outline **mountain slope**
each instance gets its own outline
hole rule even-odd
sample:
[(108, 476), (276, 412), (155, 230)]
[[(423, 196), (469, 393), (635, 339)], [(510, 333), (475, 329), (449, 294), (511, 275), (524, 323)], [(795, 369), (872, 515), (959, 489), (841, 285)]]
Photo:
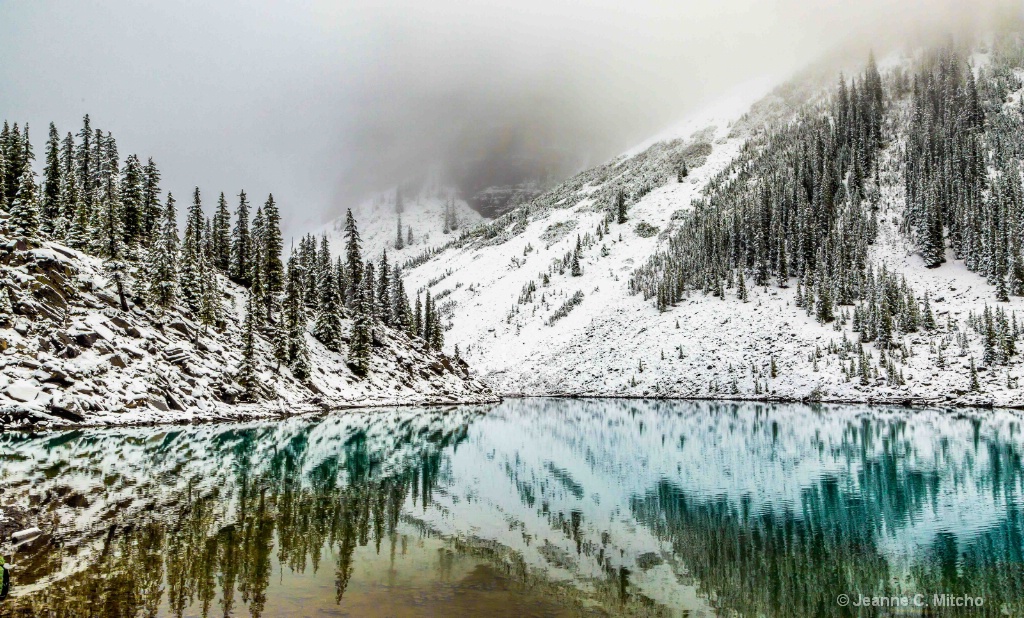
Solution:
[[(257, 337), (258, 374), (265, 396), (260, 403), (239, 404), (242, 391), (236, 380), (241, 357), (241, 326), (245, 291), (218, 274), (226, 316), (225, 329), (202, 328), (178, 308), (161, 315), (138, 306), (122, 312), (111, 281), (100, 260), (56, 243), (43, 242), (36, 248), (0, 235), (0, 254), (4, 288), (11, 296), (12, 308), (0, 333), (0, 426), (29, 424), (126, 424), (262, 417), (349, 406), (471, 402), (494, 400), (488, 389), (470, 376), (465, 362), (421, 350), (421, 346), (393, 329), (375, 328), (368, 376), (361, 379), (352, 374), (345, 355), (329, 351), (307, 332), (313, 374), (308, 381), (296, 380), (285, 366), (276, 371), (269, 342)], [(351, 329), (351, 319), (343, 320), (343, 342)]]
[[(885, 138), (863, 190), (878, 229), (867, 244), (864, 271), (903, 282), (918, 300), (929, 298), (938, 324), (934, 330), (916, 329), (898, 333), (892, 347), (861, 341), (853, 315), (866, 301), (837, 307), (837, 319), (816, 320), (803, 305), (799, 277), (785, 277), (783, 284), (753, 285), (753, 267), (744, 271), (746, 302), (737, 299), (736, 270), (724, 278), (724, 291), (690, 289), (664, 306), (631, 292), (630, 280), (694, 220), (694, 208), (740, 182), (769, 187), (774, 179), (756, 175), (759, 154), (773, 148), (781, 131), (801, 131), (802, 118), (823, 115), (836, 91), (806, 81), (791, 83), (772, 92), (741, 115), (741, 106), (723, 104), (718, 119), (701, 113), (682, 130), (655, 138), (607, 164), (583, 173), (462, 239), (408, 272), (410, 288), (429, 289), (454, 322), (446, 338), (501, 393), (690, 397), (773, 398), (855, 401), (914, 401), (935, 403), (1017, 405), (1024, 403), (1016, 388), (1024, 369), (1014, 356), (987, 363), (986, 338), (977, 325), (987, 307), (996, 306), (996, 285), (967, 269), (948, 248), (945, 266), (926, 269), (919, 237), (908, 235), (904, 151), (912, 116), (909, 95), (896, 95), (927, 54), (888, 58), (880, 64), (887, 94), (882, 131)], [(1020, 92), (1021, 65), (1007, 72), (1006, 56), (993, 68), (986, 49), (969, 56), (980, 82), (1006, 80), (1010, 107)], [(1010, 319), (1024, 304), (1016, 295), (997, 307)], [(616, 196), (625, 195), (627, 222), (617, 223)], [(581, 274), (573, 277), (572, 260), (578, 242)], [(686, 178), (676, 179), (683, 161), (691, 171)], [(972, 383), (972, 365), (977, 367), (977, 385)]]

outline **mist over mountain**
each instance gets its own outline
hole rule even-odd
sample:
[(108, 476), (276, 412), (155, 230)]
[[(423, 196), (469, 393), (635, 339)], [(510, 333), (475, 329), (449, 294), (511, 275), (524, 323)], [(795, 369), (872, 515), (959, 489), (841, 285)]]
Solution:
[(285, 236), (297, 235), (369, 195), (443, 167), (470, 198), (481, 189), (549, 175), (557, 178), (607, 159), (739, 83), (767, 75), (783, 78), (831, 50), (904, 41), (918, 32), (985, 25), (997, 9), (1019, 11), (1019, 3), (942, 0), (871, 0), (855, 3), (823, 3), (797, 0), (622, 4), (603, 0), (584, 7), (562, 0), (499, 7), (474, 0), (422, 3), (406, 1), (290, 4), (229, 0), (221, 2), (137, 3), (112, 0), (88, 4), (6, 3), (0, 6), (1, 108), (7, 117), (27, 120), (41, 132), (52, 119), (62, 132), (76, 129), (87, 112), (98, 126), (117, 126), (125, 153), (150, 147), (170, 191), (184, 196), (197, 184), (206, 192), (274, 194), (281, 206)]

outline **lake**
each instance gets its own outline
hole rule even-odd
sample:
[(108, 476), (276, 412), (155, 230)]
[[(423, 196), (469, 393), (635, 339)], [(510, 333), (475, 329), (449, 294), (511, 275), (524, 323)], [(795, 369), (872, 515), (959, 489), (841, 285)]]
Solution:
[(14, 564), (10, 596), (0, 604), (1, 616), (717, 616), (1024, 615), (1024, 506), (1022, 495), (1024, 436), (1018, 412), (982, 410), (913, 410), (890, 408), (621, 400), (518, 399), (490, 406), (356, 411), (270, 422), (0, 434), (0, 503), (27, 507), (44, 534), (14, 549), (6, 538), (2, 555)]

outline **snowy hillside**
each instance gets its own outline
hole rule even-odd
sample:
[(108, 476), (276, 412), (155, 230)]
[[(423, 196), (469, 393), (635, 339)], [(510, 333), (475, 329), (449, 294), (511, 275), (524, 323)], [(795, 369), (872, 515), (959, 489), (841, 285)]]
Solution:
[[(461, 240), (407, 272), (410, 290), (428, 289), (452, 321), (445, 345), (455, 346), (495, 390), (506, 394), (810, 399), (832, 401), (943, 402), (1011, 406), (1024, 404), (1018, 386), (1024, 367), (1011, 352), (996, 362), (981, 320), (988, 306), (1001, 321), (1011, 350), (1024, 301), (1019, 295), (998, 303), (995, 279), (970, 272), (948, 247), (942, 267), (926, 268), (927, 237), (907, 232), (920, 212), (907, 210), (904, 154), (913, 116), (908, 77), (927, 54), (889, 57), (879, 64), (887, 95), (880, 134), (883, 143), (863, 190), (847, 189), (849, 202), (868, 204), (877, 233), (866, 244), (866, 261), (858, 277), (884, 277), (912, 293), (915, 315), (930, 308), (919, 303), (926, 298), (936, 322), (934, 328), (908, 328), (895, 334), (891, 348), (867, 340), (862, 348), (853, 309), (867, 311), (865, 301), (836, 306), (836, 318), (817, 319), (803, 301), (800, 277), (782, 274), (782, 284), (755, 285), (753, 267), (716, 274), (709, 287), (689, 289), (663, 306), (629, 287), (642, 268), (664, 268), (657, 255), (672, 251), (669, 240), (704, 215), (693, 211), (694, 204), (727, 198), (739, 179), (768, 195), (773, 178), (752, 176), (761, 157), (789, 134), (799, 134), (806, 118), (820, 115), (835, 95), (836, 72), (827, 87), (795, 81), (764, 95), (753, 87), (607, 163), (572, 178), (536, 200), (464, 235)], [(1023, 64), (1008, 72), (1007, 63), (1021, 62), (1008, 53), (991, 69), (987, 47), (967, 57), (985, 93), (1008, 91), (1006, 110), (989, 109), (989, 123), (1017, 122)], [(616, 221), (616, 196), (624, 196), (625, 223)], [(806, 249), (812, 257), (826, 239), (818, 235)], [(745, 270), (742, 293), (734, 287), (738, 273)]]
[[(36, 249), (6, 238), (0, 245), (5, 291), (10, 294), (13, 311), (0, 334), (0, 427), (27, 424), (129, 424), (275, 416), (337, 407), (482, 401), (494, 399), (487, 389), (468, 374), (468, 367), (461, 361), (425, 351), (406, 336), (390, 329), (375, 329), (368, 376), (360, 378), (353, 374), (345, 355), (329, 351), (311, 335), (306, 333), (313, 371), (308, 381), (296, 380), (285, 365), (276, 373), (270, 343), (257, 338), (258, 376), (266, 397), (258, 403), (240, 403), (242, 391), (236, 380), (242, 356), (240, 327), (245, 300), (243, 289), (219, 275), (226, 324), (223, 329), (204, 328), (179, 309), (161, 315), (138, 306), (121, 311), (112, 282), (99, 260), (56, 243), (44, 242)], [(351, 319), (342, 320), (345, 334), (351, 330)]]

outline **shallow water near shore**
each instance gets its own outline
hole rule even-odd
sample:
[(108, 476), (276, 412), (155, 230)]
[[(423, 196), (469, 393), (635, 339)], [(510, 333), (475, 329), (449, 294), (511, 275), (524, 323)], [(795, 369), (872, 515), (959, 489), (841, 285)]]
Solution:
[[(201, 426), (95, 429), (40, 434), (0, 433), (0, 505), (23, 508), (44, 534), (22, 546), (0, 545), (4, 557), (15, 564), (10, 597), (0, 603), (0, 616), (715, 616), (828, 616), (889, 615), (891, 608), (855, 607), (864, 598), (906, 599), (898, 615), (1021, 615), (1024, 611), (1024, 519), (1021, 416), (1014, 412), (621, 400), (520, 399), (487, 406), (349, 411), (318, 418)], [(948, 606), (969, 597), (971, 606)]]

